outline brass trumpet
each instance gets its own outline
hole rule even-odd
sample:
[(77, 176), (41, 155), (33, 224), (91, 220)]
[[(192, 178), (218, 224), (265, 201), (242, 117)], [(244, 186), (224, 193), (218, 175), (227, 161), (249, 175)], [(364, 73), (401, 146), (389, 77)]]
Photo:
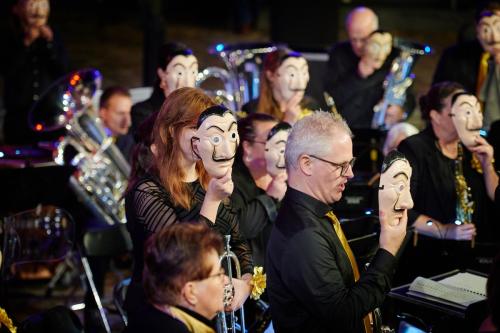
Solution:
[[(234, 264), (236, 271), (236, 278), (241, 279), (241, 270), (239, 261), (236, 255), (231, 250), (230, 243), (231, 235), (224, 235), (225, 245), (225, 250), (219, 259), (221, 266), (225, 263), (225, 267), (228, 277), (229, 283), (224, 288), (224, 305), (225, 307), (230, 305), (234, 297), (234, 290), (232, 273), (232, 264)], [(240, 310), (241, 324), (237, 323), (236, 311), (232, 311), (228, 313), (224, 312), (219, 313), (217, 321), (217, 333), (226, 333), (230, 332), (233, 333), (239, 331), (244, 333), (246, 331), (245, 327), (244, 310), (243, 305)], [(227, 316), (229, 316), (229, 326), (227, 320)]]

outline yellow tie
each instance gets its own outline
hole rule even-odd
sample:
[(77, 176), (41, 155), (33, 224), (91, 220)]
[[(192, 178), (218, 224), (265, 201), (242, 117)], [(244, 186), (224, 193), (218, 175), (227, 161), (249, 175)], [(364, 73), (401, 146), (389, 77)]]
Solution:
[(481, 96), (481, 90), (488, 73), (488, 61), (490, 57), (490, 55), (488, 52), (484, 52), (481, 57), (481, 58), (478, 71), (477, 80), (476, 92), (476, 96)]
[[(332, 211), (329, 211), (326, 215), (331, 221), (333, 225), (335, 231), (342, 245), (342, 246), (348, 257), (352, 268), (355, 282), (358, 281), (360, 276), (358, 267), (353, 253), (343, 232), (339, 221)], [(363, 318), (364, 326), (366, 333), (371, 333), (372, 329), (370, 317), (370, 314), (369, 314)]]

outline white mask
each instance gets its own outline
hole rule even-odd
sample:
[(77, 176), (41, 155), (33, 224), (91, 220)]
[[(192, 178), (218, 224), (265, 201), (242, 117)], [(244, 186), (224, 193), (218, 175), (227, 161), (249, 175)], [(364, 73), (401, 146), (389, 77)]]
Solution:
[(157, 71), (161, 81), (160, 86), (163, 90), (166, 98), (171, 92), (177, 89), (185, 87), (195, 87), (195, 83), (198, 72), (198, 63), (196, 57), (193, 55), (183, 56), (185, 55), (177, 55), (169, 62), (165, 70), (158, 68)]
[(478, 99), (474, 95), (464, 94), (458, 96), (452, 106), (450, 115), (452, 118), (453, 123), (461, 141), (466, 147), (472, 147), (477, 145), (476, 140), (480, 135), (480, 130), (483, 125), (483, 117)]
[(220, 178), (224, 176), (233, 165), (236, 150), (239, 143), (239, 139), (236, 120), (231, 112), (226, 112), (222, 115), (218, 114), (210, 114), (200, 125), (193, 140), (193, 151), (202, 161), (206, 171), (211, 177)]
[(287, 57), (273, 75), (272, 81), (273, 91), (281, 100), (288, 101), (298, 92), (303, 95), (308, 84), (309, 80), (309, 73), (307, 61), (302, 57)]

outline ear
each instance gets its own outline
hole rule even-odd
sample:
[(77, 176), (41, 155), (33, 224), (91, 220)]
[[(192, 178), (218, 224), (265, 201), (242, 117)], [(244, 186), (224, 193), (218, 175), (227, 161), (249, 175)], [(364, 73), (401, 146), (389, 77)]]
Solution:
[(187, 282), (184, 286), (181, 291), (181, 294), (188, 303), (194, 306), (194, 305), (198, 303), (198, 300), (196, 286), (193, 282)]
[(429, 116), (431, 120), (438, 124), (440, 123), (440, 118), (441, 114), (437, 111), (433, 109), (433, 110), (430, 111)]
[(274, 82), (274, 75), (275, 77), (274, 73), (268, 70), (266, 70), (265, 73), (266, 77), (269, 82)]
[(150, 145), (150, 149), (153, 155), (156, 157), (158, 156), (158, 149), (156, 145), (156, 143), (155, 145), (154, 143)]
[(166, 71), (165, 71), (160, 67), (158, 67), (157, 70), (157, 74), (160, 80), (163, 81), (164, 76), (166, 75)]
[(311, 176), (312, 174), (312, 167), (311, 158), (305, 155), (301, 155), (299, 158), (298, 165), (299, 168), (302, 173), (307, 176)]

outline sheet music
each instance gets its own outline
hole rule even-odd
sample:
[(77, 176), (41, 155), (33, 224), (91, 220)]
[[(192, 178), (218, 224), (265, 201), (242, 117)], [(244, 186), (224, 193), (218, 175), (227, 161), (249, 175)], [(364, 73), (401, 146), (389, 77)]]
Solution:
[(467, 272), (462, 272), (438, 281), (441, 283), (451, 286), (467, 290), (480, 295), (486, 297), (486, 288), (487, 278), (485, 277), (474, 274)]
[(437, 301), (443, 300), (464, 306), (467, 306), (473, 303), (484, 300), (484, 296), (462, 289), (448, 285), (429, 279), (418, 277), (411, 283), (408, 293), (414, 296), (425, 298), (430, 298)]

